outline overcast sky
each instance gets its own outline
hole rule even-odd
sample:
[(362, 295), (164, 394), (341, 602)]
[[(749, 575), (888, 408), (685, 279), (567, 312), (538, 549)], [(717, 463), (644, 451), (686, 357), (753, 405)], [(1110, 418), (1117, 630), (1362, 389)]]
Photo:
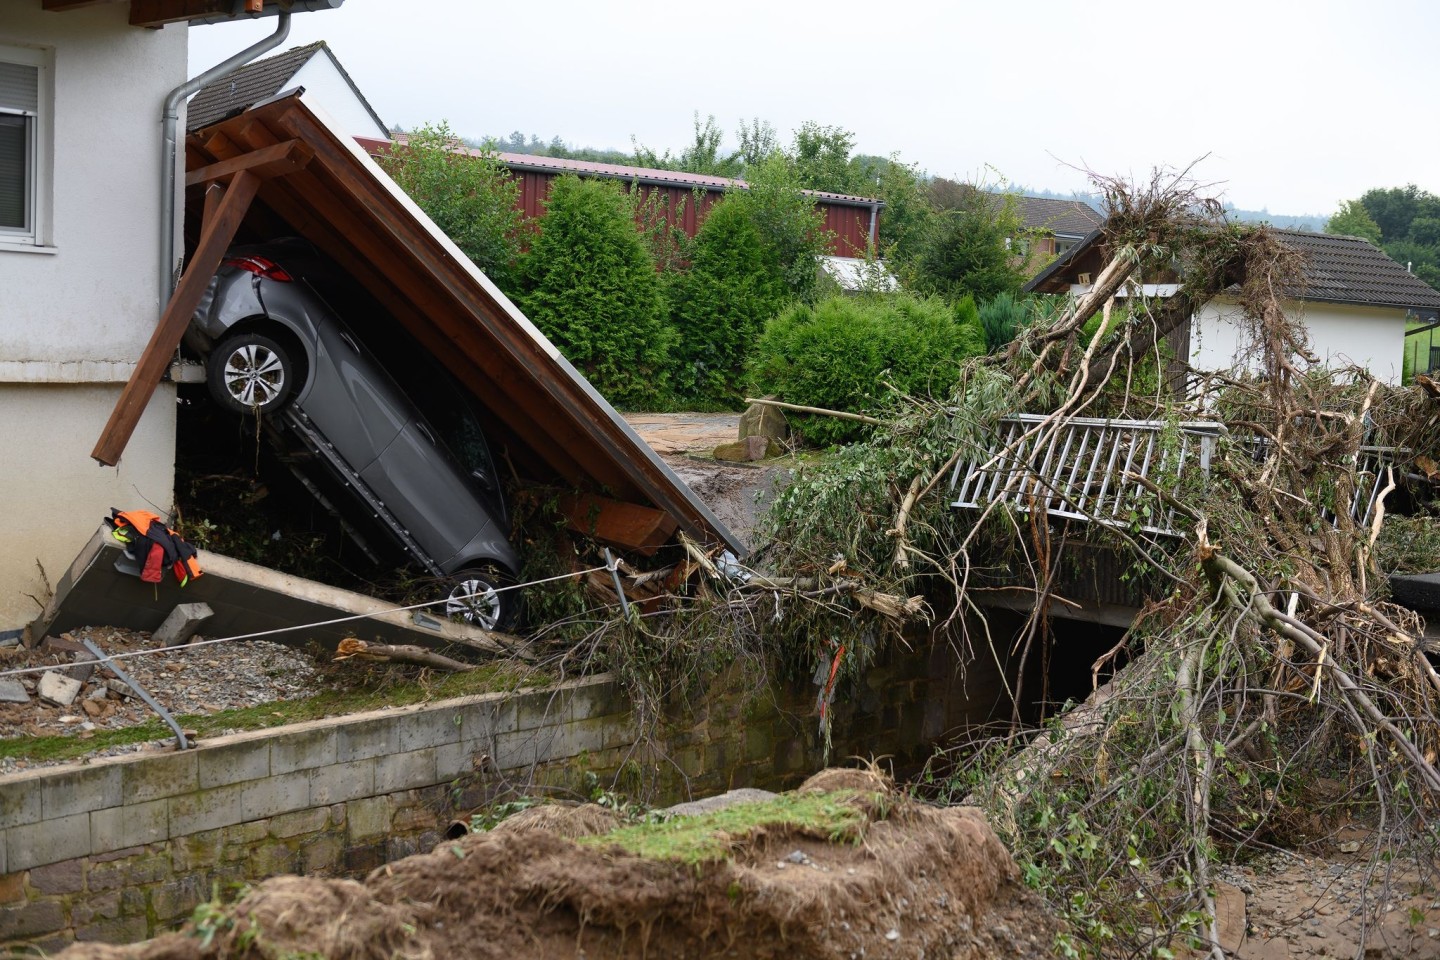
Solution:
[[(295, 16), (287, 47), (324, 38), (383, 120), (408, 127), (444, 119), (463, 137), (507, 136), (513, 129), (582, 146), (630, 148), (631, 136), (659, 151), (681, 149), (690, 139), (692, 113), (713, 114), (728, 135), (742, 118), (768, 119), (785, 138), (805, 119), (854, 131), (857, 150), (916, 162), (933, 174), (1065, 191), (1088, 187), (1077, 166), (1108, 174), (1144, 175), (1155, 165), (1182, 166), (1208, 153), (1196, 172), (1237, 206), (1287, 214), (1326, 213), (1371, 187), (1413, 184), (1440, 194), (1440, 4), (1426, 0), (1131, 2), (948, 3), (757, 0), (505, 3), (476, 0), (348, 0), (339, 10)], [(274, 28), (270, 20), (195, 28), (190, 34), (191, 73), (199, 72)]]

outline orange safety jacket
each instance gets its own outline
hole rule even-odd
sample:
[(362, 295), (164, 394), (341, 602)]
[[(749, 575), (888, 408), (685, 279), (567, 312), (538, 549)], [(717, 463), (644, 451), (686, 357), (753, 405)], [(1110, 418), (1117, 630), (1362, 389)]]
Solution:
[(172, 530), (167, 527), (157, 515), (144, 511), (123, 511), (112, 507), (110, 517), (105, 520), (116, 540), (129, 546), (134, 546), (137, 554), (143, 555), (143, 566), (141, 578), (145, 582), (158, 583), (162, 580), (164, 567), (168, 566), (182, 587), (203, 574), (197, 560), (197, 550)]

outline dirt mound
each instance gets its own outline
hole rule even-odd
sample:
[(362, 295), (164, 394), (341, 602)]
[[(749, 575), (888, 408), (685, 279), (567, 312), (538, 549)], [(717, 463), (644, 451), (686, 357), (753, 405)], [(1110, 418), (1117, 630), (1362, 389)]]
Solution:
[(850, 790), (860, 793), (881, 793), (887, 796), (893, 792), (893, 783), (889, 777), (875, 769), (865, 768), (830, 768), (820, 771), (805, 780), (798, 788), (798, 792), (818, 791), (831, 792), (841, 790)]
[(974, 808), (935, 808), (897, 799), (885, 818), (864, 823), (863, 842), (818, 840), (811, 831), (777, 823), (759, 823), (746, 833), (727, 836), (730, 858), (696, 863), (639, 857), (614, 844), (618, 833), (579, 842), (558, 836), (535, 816), (529, 825), (467, 836), (374, 871), (364, 882), (282, 877), (265, 882), (209, 924), (215, 936), (203, 947), (205, 924), (128, 948), (76, 946), (61, 955), (68, 960), (256, 960), (315, 953), (333, 960), (428, 960), (432, 958), (629, 958), (652, 957), (820, 958), (1049, 956), (1056, 925), (1017, 884), (1017, 866)]
[(543, 830), (559, 837), (574, 839), (580, 837), (606, 833), (620, 824), (620, 818), (614, 810), (595, 804), (551, 803), (522, 810), (497, 824), (491, 832), (502, 832), (522, 830)]

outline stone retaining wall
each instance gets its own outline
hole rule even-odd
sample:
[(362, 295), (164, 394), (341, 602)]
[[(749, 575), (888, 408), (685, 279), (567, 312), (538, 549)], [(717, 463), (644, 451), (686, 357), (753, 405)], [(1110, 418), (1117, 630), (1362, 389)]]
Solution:
[[(823, 763), (814, 714), (815, 687), (804, 681), (746, 701), (734, 678), (718, 678), (708, 693), (667, 719), (653, 742), (637, 745), (635, 723), (620, 686), (607, 676), (531, 689), (367, 713), (214, 739), (186, 752), (145, 753), (0, 777), (0, 944), (26, 942), (51, 950), (73, 940), (135, 941), (176, 925), (217, 888), (285, 873), (360, 876), (378, 865), (434, 846), (451, 820), (514, 790), (584, 797), (591, 784), (645, 786), (657, 804), (705, 796), (740, 786), (790, 788)], [(948, 645), (936, 644), (927, 651), (899, 651), (870, 670), (864, 688), (836, 705), (833, 758), (889, 755), (903, 763), (924, 761), (931, 740), (975, 718), (976, 703), (995, 701), (993, 677), (974, 672), (961, 684)]]

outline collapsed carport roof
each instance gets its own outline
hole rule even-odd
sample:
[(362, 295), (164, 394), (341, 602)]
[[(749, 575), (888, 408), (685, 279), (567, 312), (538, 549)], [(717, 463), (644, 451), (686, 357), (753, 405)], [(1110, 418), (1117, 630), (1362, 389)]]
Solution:
[[(241, 169), (260, 171), (254, 202), (245, 209), (246, 234), (287, 233), (304, 236), (367, 288), (417, 340), (446, 365), (496, 417), (496, 438), (514, 462), (535, 478), (550, 473), (569, 486), (660, 510), (701, 544), (723, 543), (739, 555), (744, 549), (729, 530), (658, 457), (517, 307), (462, 253), (352, 139), (333, 128), (297, 91), (190, 134), (186, 142), (187, 184), (229, 177), (235, 194)], [(287, 145), (286, 161), (254, 165), (246, 158), (267, 159)], [(206, 220), (214, 214), (207, 196)], [(197, 250), (193, 269), (203, 267)]]

